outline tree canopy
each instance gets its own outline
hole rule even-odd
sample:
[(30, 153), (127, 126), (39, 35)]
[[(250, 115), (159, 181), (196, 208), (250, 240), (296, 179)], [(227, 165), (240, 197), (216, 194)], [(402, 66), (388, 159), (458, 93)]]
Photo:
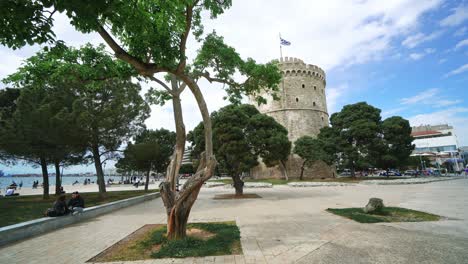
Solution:
[(362, 169), (379, 166), (386, 168), (403, 166), (408, 159), (414, 147), (412, 144), (411, 129), (408, 121), (400, 117), (391, 117), (383, 121), (381, 120), (380, 109), (374, 107), (364, 102), (344, 106), (341, 111), (333, 114), (330, 119), (331, 127), (326, 127), (321, 130), (318, 137), (323, 143), (323, 149), (332, 157), (336, 160), (341, 167), (346, 168), (350, 168), (354, 177), (354, 169)]
[(294, 142), (294, 147), (293, 152), (299, 156), (303, 159), (303, 163), (301, 168), (301, 172), (300, 179), (301, 181), (303, 178), (303, 173), (306, 166), (311, 166), (314, 162), (319, 161), (323, 161), (330, 165), (334, 162), (333, 156), (330, 156), (325, 149), (325, 144), (319, 139), (308, 136), (303, 136)]
[[(213, 112), (211, 116), (213, 124), (214, 142), (214, 151), (220, 165), (220, 169), (228, 173), (233, 179), (236, 189), (236, 194), (241, 195), (243, 183), (241, 179), (241, 174), (247, 172), (258, 164), (260, 158), (264, 161), (267, 166), (271, 166), (278, 165), (282, 160), (286, 160), (290, 152), (291, 146), (287, 136), (287, 130), (278, 123), (271, 117), (260, 113), (253, 105), (230, 105), (220, 109), (219, 111)], [(190, 132), (188, 138), (192, 143), (193, 148), (192, 154), (198, 156), (203, 150), (203, 123), (200, 123), (194, 130)]]
[[(144, 120), (149, 116), (149, 107), (139, 94), (140, 86), (130, 80), (134, 72), (127, 64), (116, 60), (104, 50), (104, 46), (94, 47), (88, 44), (79, 49), (67, 47), (63, 43), (59, 43), (51, 48), (45, 48), (33, 56), (27, 59), (17, 72), (7, 77), (4, 81), (16, 88), (31, 87), (31, 89), (25, 90), (25, 95), (31, 92), (37, 92), (41, 94), (33, 96), (29, 105), (39, 102), (41, 97), (48, 98), (48, 104), (41, 108), (44, 112), (51, 107), (60, 109), (61, 105), (66, 105), (65, 111), (59, 110), (55, 119), (37, 118), (33, 117), (23, 122), (26, 126), (35, 122), (44, 125), (51, 120), (55, 122), (49, 126), (56, 132), (44, 131), (44, 136), (50, 139), (55, 135), (57, 139), (64, 138), (72, 146), (79, 148), (86, 148), (91, 154), (96, 167), (96, 172), (101, 193), (105, 193), (101, 156), (109, 155), (144, 127)], [(30, 108), (28, 112), (34, 112)]]
[(147, 172), (149, 170), (154, 170), (157, 172), (161, 172), (166, 169), (170, 161), (170, 157), (174, 149), (176, 136), (175, 133), (165, 129), (153, 130), (145, 130), (135, 136), (135, 143), (129, 143), (126, 149), (125, 148), (123, 158), (119, 159), (117, 167), (125, 168), (128, 170)]

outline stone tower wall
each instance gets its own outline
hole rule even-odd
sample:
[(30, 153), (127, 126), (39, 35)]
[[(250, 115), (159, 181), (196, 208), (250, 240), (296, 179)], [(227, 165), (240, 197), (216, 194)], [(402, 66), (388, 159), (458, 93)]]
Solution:
[[(265, 94), (261, 95), (267, 99), (267, 104), (257, 106), (260, 112), (271, 116), (281, 124), (288, 130), (288, 137), (293, 144), (299, 138), (306, 135), (316, 137), (321, 128), (329, 125), (325, 91), (326, 83), (326, 79), (325, 72), (317, 66), (304, 63), (301, 59), (287, 57), (279, 61), (279, 65), (283, 78), (280, 84), (280, 100), (275, 100), (270, 96)], [(321, 161), (310, 168), (305, 170), (304, 175), (306, 178), (317, 177), (321, 178), (333, 176), (333, 171)], [(282, 174), (277, 167), (268, 168), (263, 164), (251, 170), (251, 175), (255, 178), (281, 178)], [(291, 155), (286, 166), (290, 178), (298, 178), (300, 174), (300, 168), (302, 164), (302, 160), (296, 155)]]

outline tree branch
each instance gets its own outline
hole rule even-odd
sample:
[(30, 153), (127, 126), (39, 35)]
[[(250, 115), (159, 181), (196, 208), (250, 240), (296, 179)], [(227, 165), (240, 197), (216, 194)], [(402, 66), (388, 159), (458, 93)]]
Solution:
[(152, 76), (145, 76), (148, 78), (153, 81), (157, 82), (159, 84), (172, 95), (174, 95), (174, 93), (172, 89), (166, 84), (160, 80), (155, 77), (151, 75)]
[(237, 83), (228, 81), (224, 79), (212, 77), (210, 75), (208, 72), (206, 72), (200, 75), (203, 77), (210, 82), (210, 83), (215, 82), (221, 83), (236, 87), (237, 86), (241, 86)]
[(191, 6), (187, 6), (186, 17), (186, 21), (185, 30), (183, 34), (181, 39), (180, 46), (181, 60), (178, 66), (176, 71), (177, 73), (181, 73), (184, 69), (186, 65), (186, 59), (185, 55), (186, 47), (187, 40), (189, 35), (192, 23), (193, 11), (193, 7), (197, 4), (198, 0)]
[(146, 63), (135, 57), (131, 55), (120, 46), (113, 38), (104, 28), (103, 26), (99, 26), (97, 31), (104, 40), (114, 52), (116, 57), (125, 61), (134, 66), (137, 71), (142, 75), (149, 76), (153, 75), (154, 73), (166, 71), (164, 68), (157, 67), (154, 63)]

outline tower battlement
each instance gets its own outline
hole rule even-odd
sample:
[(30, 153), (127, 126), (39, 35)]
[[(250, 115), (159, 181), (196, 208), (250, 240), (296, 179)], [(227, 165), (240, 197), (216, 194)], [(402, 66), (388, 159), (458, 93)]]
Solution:
[[(317, 66), (312, 64), (306, 64), (302, 59), (291, 57), (286, 57), (276, 61), (282, 75), (282, 80), (280, 84), (278, 94), (280, 98), (277, 100), (264, 91), (260, 93), (266, 100), (266, 104), (258, 105), (257, 108), (262, 113), (271, 116), (288, 130), (288, 137), (290, 141), (294, 143), (302, 136), (309, 136), (316, 137), (319, 133), (321, 128), (328, 126), (328, 115), (325, 90), (326, 84), (326, 76), (324, 70)], [(262, 162), (259, 166), (252, 170), (251, 175), (255, 178), (282, 178), (279, 168), (268, 168)], [(304, 171), (304, 177), (332, 177), (332, 172), (328, 166), (324, 164), (318, 165), (313, 168), (309, 168)], [(286, 169), (292, 178), (298, 178), (301, 173), (300, 169), (303, 163), (299, 156), (291, 155), (286, 165)]]
[(284, 57), (279, 60), (279, 67), (283, 76), (285, 77), (292, 76), (309, 76), (326, 82), (326, 75), (323, 69), (315, 65), (311, 64), (307, 64), (302, 60), (298, 58), (290, 57)]

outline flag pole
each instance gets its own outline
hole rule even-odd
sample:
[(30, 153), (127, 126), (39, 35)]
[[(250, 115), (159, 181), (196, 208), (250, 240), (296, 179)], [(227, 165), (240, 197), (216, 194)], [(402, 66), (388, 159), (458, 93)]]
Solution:
[(280, 59), (282, 59), (283, 58), (282, 53), (281, 37), (281, 33), (279, 33), (280, 43)]

